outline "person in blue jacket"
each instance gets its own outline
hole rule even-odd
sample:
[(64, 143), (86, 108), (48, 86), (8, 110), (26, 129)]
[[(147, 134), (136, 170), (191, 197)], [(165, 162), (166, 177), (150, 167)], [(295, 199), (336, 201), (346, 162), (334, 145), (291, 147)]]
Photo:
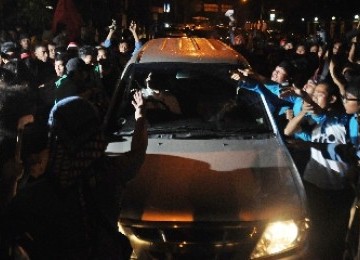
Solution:
[(346, 176), (348, 169), (348, 164), (335, 158), (329, 157), (330, 145), (346, 145), (349, 141), (350, 137), (348, 128), (351, 116), (345, 113), (344, 108), (341, 103), (341, 99), (338, 88), (329, 82), (320, 82), (315, 88), (312, 98), (315, 103), (318, 104), (318, 109), (309, 103), (304, 102), (300, 113), (292, 119), (291, 119), (283, 131), (286, 136), (297, 134), (299, 138), (307, 142), (311, 148), (311, 156), (307, 163), (302, 177), (307, 196), (311, 225), (310, 243), (311, 247), (317, 254), (320, 259), (341, 259), (345, 248), (345, 238), (349, 214), (354, 195)]

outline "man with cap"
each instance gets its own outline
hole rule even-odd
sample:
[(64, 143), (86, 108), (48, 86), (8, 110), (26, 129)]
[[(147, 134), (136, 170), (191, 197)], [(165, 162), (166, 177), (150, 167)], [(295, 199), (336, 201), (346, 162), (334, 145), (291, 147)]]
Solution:
[(1, 54), (0, 52), (1, 58), (1, 63), (4, 64), (5, 64), (14, 58), (17, 58), (18, 55), (17, 48), (16, 44), (13, 42), (5, 42), (1, 44)]

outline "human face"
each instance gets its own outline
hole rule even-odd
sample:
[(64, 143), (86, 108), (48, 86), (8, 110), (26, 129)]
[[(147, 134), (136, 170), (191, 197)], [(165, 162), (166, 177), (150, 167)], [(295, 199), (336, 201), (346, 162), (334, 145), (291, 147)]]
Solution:
[(245, 40), (243, 36), (239, 34), (240, 35), (236, 35), (234, 38), (234, 41), (235, 45), (240, 45), (245, 43)]
[(102, 49), (100, 49), (99, 51), (98, 49), (97, 60), (97, 61), (104, 60), (108, 59), (107, 58), (106, 51)]
[(48, 52), (46, 48), (47, 47), (38, 47), (35, 51), (34, 53), (36, 58), (44, 62), (46, 62), (48, 58)]
[(86, 55), (82, 57), (82, 58), (86, 65), (87, 64), (91, 64), (93, 60), (93, 56), (91, 55)]
[(27, 50), (31, 49), (30, 48), (30, 39), (28, 38), (24, 38), (20, 40), (20, 44), (22, 48), (22, 49)]
[(120, 53), (126, 53), (129, 49), (128, 44), (125, 42), (123, 42), (119, 44), (119, 49)]
[(283, 67), (277, 66), (273, 71), (271, 76), (271, 80), (280, 84), (284, 83), (287, 80), (288, 76), (286, 72)]
[(333, 49), (333, 54), (337, 54), (339, 50), (340, 49), (342, 44), (339, 42), (335, 43), (334, 42)]
[(285, 44), (284, 49), (287, 50), (292, 50), (294, 47), (292, 43), (290, 42), (289, 42)]
[(304, 55), (306, 52), (305, 46), (301, 45), (299, 45), (298, 47), (297, 45), (296, 52), (296, 53), (300, 55)]
[(342, 99), (346, 113), (349, 114), (354, 114), (359, 112), (360, 110), (360, 99), (359, 99), (355, 96), (352, 94), (346, 92)]
[(55, 70), (58, 77), (60, 77), (64, 75), (65, 73), (65, 66), (64, 61), (60, 60), (56, 60), (54, 64)]
[(287, 43), (285, 39), (282, 39), (279, 44), (281, 45), (279, 46), (284, 48), (286, 44)]
[(152, 77), (152, 73), (150, 72), (145, 80), (146, 83), (148, 88), (152, 89), (154, 93), (159, 93), (159, 91)]
[(319, 51), (319, 46), (315, 45), (313, 45), (311, 46), (309, 51), (313, 53), (318, 53)]
[(47, 163), (48, 163), (49, 153), (48, 149), (44, 149), (38, 153), (29, 155), (28, 162), (30, 170), (30, 175), (35, 178), (37, 178), (44, 174), (46, 169)]
[(313, 101), (318, 104), (320, 108), (325, 109), (330, 105), (331, 98), (329, 95), (328, 90), (328, 86), (325, 84), (321, 84), (323, 83), (319, 84), (315, 87), (314, 92), (312, 96)]
[(324, 53), (325, 53), (325, 49), (323, 47), (319, 47), (319, 49), (317, 53), (319, 58), (323, 57)]
[(49, 44), (48, 45), (49, 58), (53, 60), (55, 59), (55, 53), (56, 55), (55, 49), (55, 45)]
[(308, 94), (312, 95), (316, 86), (315, 82), (314, 81), (310, 79), (310, 81), (309, 79), (305, 85), (304, 84), (303, 90), (307, 92)]

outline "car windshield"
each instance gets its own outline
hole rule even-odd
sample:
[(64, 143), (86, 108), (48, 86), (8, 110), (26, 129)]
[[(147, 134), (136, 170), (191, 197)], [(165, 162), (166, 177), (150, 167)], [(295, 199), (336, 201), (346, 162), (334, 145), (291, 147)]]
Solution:
[(235, 65), (221, 64), (191, 64), (157, 63), (155, 64), (134, 64), (129, 73), (124, 76), (124, 91), (121, 104), (117, 110), (116, 118), (119, 130), (116, 135), (131, 135), (134, 128), (134, 110), (131, 104), (132, 97), (134, 90), (140, 90), (146, 100), (149, 136), (158, 136), (162, 138), (240, 138), (244, 135), (272, 132), (265, 108), (261, 98), (257, 93), (239, 88), (236, 81), (230, 79), (230, 72), (236, 69)]

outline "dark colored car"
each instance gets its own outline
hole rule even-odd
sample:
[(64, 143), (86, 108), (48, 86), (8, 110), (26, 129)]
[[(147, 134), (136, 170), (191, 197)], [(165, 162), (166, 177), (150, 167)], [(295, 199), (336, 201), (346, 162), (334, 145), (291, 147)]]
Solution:
[(127, 185), (121, 206), (122, 212), (119, 221), (119, 229), (128, 236), (134, 249), (133, 259), (308, 259), (307, 240), (309, 227), (304, 189), (297, 169), (279, 133), (263, 96), (251, 91), (238, 88), (237, 82), (230, 79), (230, 72), (238, 68), (244, 69), (250, 67), (247, 61), (238, 53), (219, 40), (199, 38), (166, 38), (150, 40), (128, 63), (113, 100), (111, 113), (107, 115), (107, 124), (111, 126), (112, 140), (107, 149), (109, 155), (129, 151), (134, 123), (131, 101), (133, 89), (141, 89), (149, 103), (155, 102), (146, 91), (146, 80), (152, 72), (162, 76), (157, 82), (158, 88), (177, 100), (181, 113), (175, 112), (166, 106), (152, 106), (147, 110), (149, 143), (145, 162), (136, 178)]

